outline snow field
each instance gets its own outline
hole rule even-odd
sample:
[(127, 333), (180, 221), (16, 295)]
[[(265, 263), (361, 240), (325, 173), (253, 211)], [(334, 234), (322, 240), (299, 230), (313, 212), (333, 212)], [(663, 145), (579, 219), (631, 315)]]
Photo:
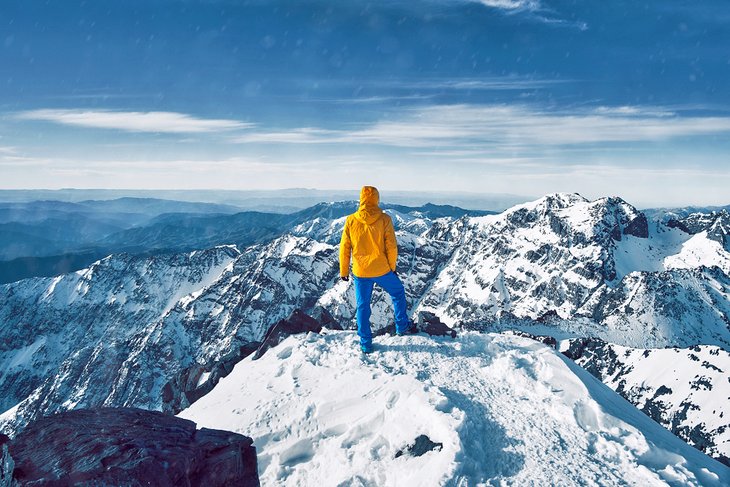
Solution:
[[(456, 339), (421, 336), (376, 338), (376, 352), (366, 356), (356, 351), (357, 337), (353, 332), (328, 332), (321, 335), (291, 336), (256, 362), (247, 357), (214, 390), (179, 415), (205, 427), (236, 431), (253, 437), (257, 448), (262, 485), (361, 485), (365, 486), (442, 485), (728, 485), (730, 470), (677, 439), (566, 358), (537, 342), (508, 335), (465, 333)], [(444, 448), (418, 457), (394, 455), (423, 433)]]

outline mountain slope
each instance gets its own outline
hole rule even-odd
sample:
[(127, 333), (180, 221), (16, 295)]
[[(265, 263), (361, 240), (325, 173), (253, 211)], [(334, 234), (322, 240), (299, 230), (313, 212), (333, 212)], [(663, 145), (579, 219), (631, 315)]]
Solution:
[(493, 323), (497, 329), (501, 321), (514, 319), (535, 320), (550, 315), (577, 323), (590, 335), (603, 337), (608, 341), (638, 347), (691, 346), (702, 342), (730, 348), (730, 276), (730, 254), (723, 250), (719, 254), (685, 251), (687, 242), (696, 237), (656, 222), (649, 224), (643, 214), (619, 198), (606, 198), (590, 201), (576, 194), (555, 194), (512, 208), (502, 214), (435, 224), (422, 236), (428, 240), (443, 240), (453, 247), (453, 252), (418, 304), (417, 310), (432, 311), (448, 323)]
[[(350, 332), (329, 332), (325, 334), (290, 337), (256, 361), (246, 359), (209, 394), (179, 415), (207, 427), (250, 432), (259, 453), (259, 473), (264, 485), (488, 485), (499, 483), (522, 485), (580, 485), (726, 485), (730, 480), (730, 469), (702, 455), (653, 422), (584, 371), (549, 348), (528, 339), (503, 335), (465, 334), (456, 339), (436, 339), (423, 336), (381, 338), (375, 353), (367, 357), (355, 352), (356, 336)], [(421, 456), (397, 455), (422, 434), (443, 446)]]
[(707, 346), (696, 346), (689, 349), (674, 348), (645, 350), (618, 346), (595, 339), (575, 339), (562, 342), (560, 348), (562, 352), (659, 423), (664, 425), (683, 440), (730, 465), (730, 432), (727, 406), (730, 402), (730, 353), (717, 347)]
[[(0, 417), (0, 423), (8, 432), (39, 416), (71, 408), (109, 405), (154, 405), (160, 401), (158, 392), (162, 385), (154, 385), (171, 370), (178, 368), (180, 359), (190, 353), (177, 340), (184, 339), (173, 326), (160, 333), (161, 321), (182, 297), (206, 287), (228, 268), (239, 254), (235, 248), (223, 247), (196, 253), (159, 256), (143, 259), (122, 255), (105, 258), (85, 270), (55, 278), (31, 279), (8, 286), (0, 286), (3, 298), (0, 308), (0, 371), (0, 407), (4, 412)], [(145, 355), (131, 365), (128, 360), (161, 340), (167, 347), (156, 348), (156, 356), (145, 362)]]
[[(85, 270), (51, 279), (30, 279), (0, 287), (0, 371), (0, 425), (11, 433), (34, 417), (70, 408), (101, 405), (132, 406), (175, 411), (196, 398), (179, 397), (181, 384), (213, 386), (219, 368), (227, 368), (262, 338), (268, 327), (297, 308), (309, 313), (322, 305), (344, 328), (354, 328), (355, 297), (351, 284), (339, 281), (337, 244), (349, 203), (322, 204), (301, 212), (286, 234), (265, 243), (238, 249), (230, 247), (148, 257), (114, 254)], [(719, 242), (656, 222), (646, 222), (641, 213), (619, 198), (605, 198), (591, 202), (577, 195), (557, 194), (512, 209), (500, 215), (426, 218), (419, 209), (406, 213), (393, 209), (387, 210), (398, 226), (399, 256), (398, 269), (406, 287), (410, 312), (431, 311), (448, 323), (486, 331), (518, 329), (559, 338), (599, 337), (622, 346), (641, 348), (709, 344), (730, 350), (730, 276), (717, 257), (728, 255), (720, 246), (717, 255), (686, 252), (688, 242)], [(373, 329), (382, 329), (393, 319), (390, 299), (376, 288), (373, 298)], [(653, 377), (647, 386), (656, 390), (665, 384)], [(727, 426), (720, 423), (700, 432), (709, 434)], [(728, 456), (727, 444), (718, 443), (717, 454)]]

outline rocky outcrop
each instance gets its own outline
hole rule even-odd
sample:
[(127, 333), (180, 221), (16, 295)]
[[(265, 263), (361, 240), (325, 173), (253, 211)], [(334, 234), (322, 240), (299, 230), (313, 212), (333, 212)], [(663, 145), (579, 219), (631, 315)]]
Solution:
[(648, 238), (649, 235), (648, 230), (648, 222), (646, 216), (642, 213), (640, 213), (624, 227), (623, 233), (626, 235), (630, 235), (635, 236), (641, 238)]
[(716, 241), (722, 245), (726, 250), (730, 251), (730, 213), (724, 209), (718, 212), (702, 213), (693, 213), (683, 218), (676, 219), (672, 218), (667, 221), (667, 226), (671, 228), (677, 228), (689, 234), (693, 235), (704, 231), (707, 232), (707, 238)]
[(545, 335), (535, 335), (524, 331), (518, 330), (510, 330), (505, 333), (511, 334), (517, 336), (528, 338), (542, 343), (552, 348), (557, 348), (557, 341), (554, 337)]
[(431, 336), (451, 336), (452, 338), (456, 338), (456, 330), (443, 323), (434, 313), (423, 311), (418, 314), (418, 318), (416, 324), (417, 329), (426, 333)]
[(255, 351), (260, 346), (260, 342), (253, 342), (236, 349), (225, 355), (209, 368), (196, 364), (184, 369), (171, 380), (166, 383), (162, 390), (162, 410), (167, 413), (176, 414), (186, 408), (212, 390), (222, 378), (230, 374), (236, 364)]
[[(425, 311), (419, 312), (415, 322), (411, 322), (411, 326), (406, 333), (411, 334), (422, 332), (432, 336), (450, 336), (455, 339), (457, 334), (455, 329), (450, 327), (445, 324), (433, 313)], [(395, 323), (391, 322), (386, 326), (382, 328), (374, 330), (373, 336), (392, 335), (396, 335), (396, 330)]]
[(41, 486), (75, 485), (176, 486), (259, 486), (255, 448), (252, 439), (236, 433), (206, 429), (197, 430), (194, 422), (161, 413), (130, 408), (104, 408), (89, 410), (75, 410), (44, 418), (29, 424), (10, 444), (10, 451), (16, 461), (14, 476), (20, 485), (29, 484)]
[(14, 462), (8, 451), (9, 438), (1, 433), (0, 435), (0, 487), (13, 487), (16, 485), (13, 479), (14, 466)]
[(319, 333), (322, 329), (322, 325), (316, 320), (303, 312), (298, 308), (286, 319), (280, 320), (269, 328), (261, 344), (255, 353), (253, 359), (257, 360), (269, 349), (279, 344), (282, 340), (291, 335), (310, 332)]
[(343, 330), (343, 328), (340, 324), (332, 315), (327, 309), (321, 306), (317, 306), (309, 313), (311, 317), (317, 321), (323, 327), (327, 328), (331, 330)]

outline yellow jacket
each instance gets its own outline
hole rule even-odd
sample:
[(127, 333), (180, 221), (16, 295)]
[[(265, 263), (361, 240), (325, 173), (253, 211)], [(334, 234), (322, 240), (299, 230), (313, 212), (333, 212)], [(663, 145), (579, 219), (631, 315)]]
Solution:
[(356, 277), (378, 277), (396, 269), (397, 253), (397, 245), (392, 219), (379, 208), (379, 193), (375, 187), (363, 186), (360, 195), (360, 205), (358, 211), (348, 216), (343, 231), (340, 244), (340, 277), (348, 276), (351, 256), (353, 261), (352, 272)]

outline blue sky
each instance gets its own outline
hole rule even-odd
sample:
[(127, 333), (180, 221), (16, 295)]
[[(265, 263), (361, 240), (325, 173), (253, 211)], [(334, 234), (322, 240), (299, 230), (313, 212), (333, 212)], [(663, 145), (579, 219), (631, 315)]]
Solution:
[(0, 5), (0, 188), (158, 188), (269, 189), (293, 187), (344, 189), (373, 183), (385, 190), (435, 190), (514, 193), (535, 196), (555, 191), (578, 191), (589, 197), (620, 195), (636, 205), (730, 204), (730, 89), (730, 4), (726, 1), (612, 1), (495, 0), (185, 1), (159, 0), (49, 2), (5, 0)]

